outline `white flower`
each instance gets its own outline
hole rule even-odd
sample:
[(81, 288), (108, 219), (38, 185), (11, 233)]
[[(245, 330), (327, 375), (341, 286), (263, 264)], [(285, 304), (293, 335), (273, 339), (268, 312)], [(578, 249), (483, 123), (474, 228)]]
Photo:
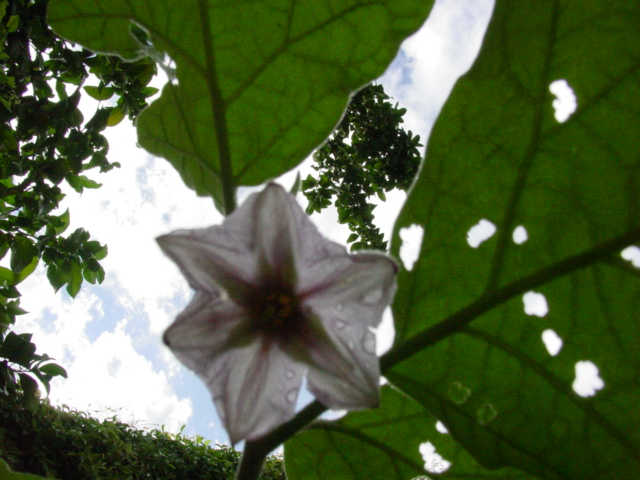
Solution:
[(375, 336), (371, 329), (377, 326), (395, 290), (396, 264), (387, 256), (374, 253), (348, 254), (344, 247), (324, 238), (301, 209), (294, 197), (275, 184), (270, 184), (260, 193), (251, 195), (246, 202), (220, 225), (205, 229), (177, 231), (156, 239), (164, 252), (176, 263), (195, 291), (195, 297), (164, 334), (164, 341), (178, 358), (206, 382), (232, 443), (258, 438), (292, 417), (303, 376), (307, 376), (308, 389), (326, 406), (333, 409), (359, 409), (377, 406), (379, 398), (379, 363), (375, 351)]

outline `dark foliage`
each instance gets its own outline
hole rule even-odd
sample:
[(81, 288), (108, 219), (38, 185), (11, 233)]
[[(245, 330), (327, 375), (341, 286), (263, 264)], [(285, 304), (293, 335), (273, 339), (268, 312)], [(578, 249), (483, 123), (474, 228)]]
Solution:
[[(65, 236), (70, 220), (70, 211), (56, 212), (64, 196), (60, 187), (65, 182), (76, 191), (100, 187), (99, 183), (84, 174), (91, 170), (108, 171), (119, 165), (106, 160), (109, 146), (102, 132), (127, 116), (133, 121), (156, 90), (147, 85), (156, 72), (156, 64), (148, 58), (129, 64), (114, 56), (97, 55), (77, 48), (55, 35), (46, 23), (47, 0), (0, 0), (0, 260), (10, 253), (10, 268), (0, 267), (0, 391), (7, 394), (18, 389), (26, 393), (24, 398), (28, 407), (34, 409), (37, 405), (38, 379), (48, 392), (50, 378), (67, 373), (45, 355), (38, 355), (29, 335), (9, 332), (17, 316), (27, 312), (20, 308), (20, 294), (17, 285), (33, 272), (41, 260), (46, 266), (48, 280), (56, 291), (64, 286), (71, 297), (77, 295), (83, 282), (102, 283), (105, 272), (99, 262), (107, 255), (107, 247), (92, 239), (82, 227)], [(101, 102), (112, 99), (109, 106), (100, 105), (87, 122), (78, 106), (83, 93)], [(90, 76), (97, 85), (83, 87)]]
[(341, 122), (334, 133), (326, 143), (314, 153), (315, 169), (318, 173), (316, 178), (310, 175), (302, 183), (302, 190), (309, 202), (307, 213), (319, 212), (331, 204), (334, 196), (340, 223), (347, 223), (352, 233), (348, 239), (352, 250), (369, 249), (387, 250), (387, 244), (378, 228), (373, 225), (373, 211), (375, 207), (369, 200), (370, 196), (375, 195), (382, 200), (386, 200), (385, 193), (396, 188), (405, 191), (409, 188), (417, 172), (421, 160), (419, 137), (405, 131), (400, 125), (406, 110), (390, 103), (382, 85), (369, 85), (354, 95)]
[[(199, 437), (192, 439), (182, 435), (172, 435), (162, 429), (140, 430), (113, 418), (101, 422), (81, 412), (54, 408), (44, 401), (35, 413), (21, 407), (15, 396), (7, 397), (0, 395), (0, 457), (7, 461), (14, 471), (31, 473), (66, 480), (126, 480), (153, 479), (226, 480), (234, 477), (240, 454), (230, 447), (221, 444), (212, 449), (208, 442)], [(279, 456), (270, 456), (261, 475), (263, 480), (281, 480), (285, 478), (282, 460)]]

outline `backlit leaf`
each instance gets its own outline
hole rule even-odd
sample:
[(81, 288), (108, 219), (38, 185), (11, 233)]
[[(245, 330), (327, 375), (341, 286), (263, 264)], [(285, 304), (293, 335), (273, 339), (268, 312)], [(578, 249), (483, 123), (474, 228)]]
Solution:
[[(408, 480), (436, 473), (446, 473), (445, 478), (489, 478), (497, 480), (534, 480), (534, 478), (514, 469), (505, 468), (494, 471), (486, 471), (447, 434), (436, 428), (436, 420), (418, 404), (389, 386), (382, 389), (381, 407), (377, 409), (351, 413), (342, 419), (333, 422), (323, 421), (315, 423), (285, 444), (285, 457), (287, 476), (290, 480), (350, 480), (356, 478), (371, 480)], [(420, 452), (420, 446), (428, 442), (434, 446), (436, 455), (424, 457)]]
[[(302, 2), (222, 2), (211, 0), (189, 0), (178, 2), (150, 2), (142, 0), (52, 0), (49, 6), (49, 22), (59, 34), (96, 51), (117, 53), (128, 59), (151, 53), (162, 61), (167, 54), (175, 63), (175, 79), (164, 87), (162, 94), (138, 119), (139, 144), (154, 154), (165, 157), (179, 170), (185, 183), (201, 195), (212, 195), (218, 204), (224, 199), (229, 206), (235, 186), (259, 184), (294, 167), (325, 139), (342, 115), (351, 92), (382, 74), (397, 52), (401, 41), (421, 26), (433, 2), (421, 0), (392, 0), (356, 1), (309, 0)], [(147, 31), (152, 47), (131, 34), (132, 24)], [(171, 75), (174, 65), (165, 65)], [(227, 187), (223, 196), (221, 178)]]
[[(499, 1), (479, 57), (473, 69), (459, 81), (434, 128), (424, 167), (395, 227), (393, 251), (399, 252), (399, 230), (417, 224), (426, 227), (420, 257), (412, 270), (401, 273), (394, 311), (398, 343), (427, 331), (383, 361), (387, 377), (445, 423), (454, 437), (487, 467), (514, 466), (547, 479), (606, 479), (635, 478), (640, 470), (640, 349), (640, 323), (640, 271), (619, 257), (621, 249), (640, 240), (640, 158), (637, 140), (640, 136), (640, 2), (634, 1), (582, 3), (546, 0), (534, 2)], [(564, 79), (575, 95), (577, 108), (564, 123), (557, 120), (550, 85)], [(590, 362), (592, 389), (576, 386), (576, 378), (585, 361)], [(563, 342), (559, 352), (546, 348), (542, 332), (553, 331)], [(524, 308), (524, 293), (536, 292), (539, 306)], [(493, 225), (496, 231), (483, 241), (477, 234)], [(425, 347), (429, 347), (405, 361), (397, 362)]]

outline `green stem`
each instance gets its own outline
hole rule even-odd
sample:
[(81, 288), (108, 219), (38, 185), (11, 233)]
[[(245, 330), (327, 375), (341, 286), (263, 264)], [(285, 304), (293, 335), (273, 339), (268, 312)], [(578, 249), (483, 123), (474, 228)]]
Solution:
[(299, 412), (294, 418), (278, 427), (266, 435), (258, 439), (251, 441), (246, 441), (244, 450), (238, 470), (236, 474), (236, 480), (257, 480), (263, 463), (268, 454), (318, 417), (328, 408), (318, 401), (314, 401)]

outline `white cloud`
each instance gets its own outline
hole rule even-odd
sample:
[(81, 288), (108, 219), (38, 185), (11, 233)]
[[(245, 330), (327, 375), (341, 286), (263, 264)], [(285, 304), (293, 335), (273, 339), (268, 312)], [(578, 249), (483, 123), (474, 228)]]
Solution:
[(408, 109), (405, 119), (405, 125), (415, 133), (419, 133), (424, 144), (431, 127), (458, 77), (469, 69), (479, 50), (493, 6), (493, 0), (437, 0), (425, 25), (403, 44), (401, 53), (394, 63), (395, 68), (387, 72), (382, 78), (386, 92)]

